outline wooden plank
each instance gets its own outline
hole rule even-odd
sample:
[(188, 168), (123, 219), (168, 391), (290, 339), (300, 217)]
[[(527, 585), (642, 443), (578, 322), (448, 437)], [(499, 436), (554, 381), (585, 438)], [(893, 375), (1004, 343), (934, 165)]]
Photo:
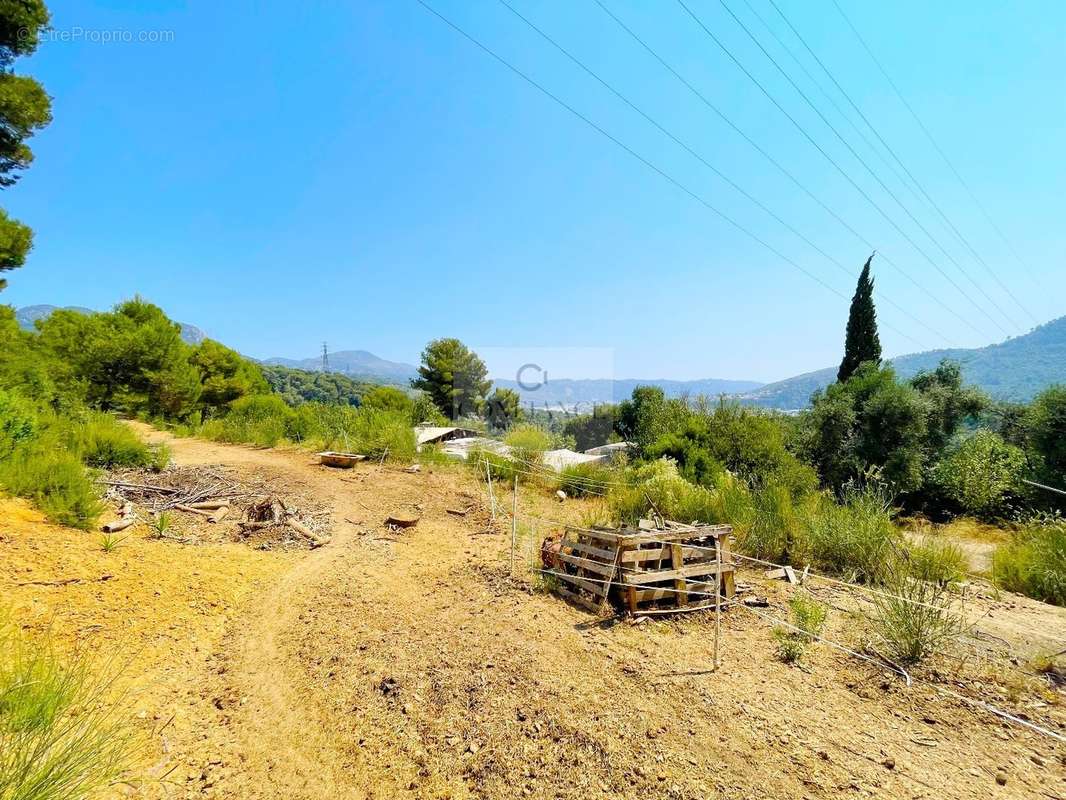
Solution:
[(684, 563), (682, 553), (682, 548), (680, 544), (670, 544), (671, 564), (675, 572), (679, 573), (678, 577), (674, 579), (674, 587), (676, 591), (676, 604), (679, 608), (688, 604), (688, 598), (686, 590), (685, 592), (686, 583), (680, 572), (684, 569)]
[(619, 533), (608, 531), (577, 529), (568, 528), (566, 533), (585, 536), (602, 541), (612, 547), (616, 546), (622, 537)]
[(799, 581), (792, 567), (790, 566), (784, 566), (785, 577), (789, 580), (787, 581), (792, 585), (798, 585)]
[(572, 591), (560, 585), (556, 590), (559, 595), (580, 605), (586, 609), (595, 613), (599, 612), (599, 606), (595, 603), (577, 592)]
[(615, 574), (615, 567), (613, 563), (603, 563), (590, 560), (560, 552), (558, 555), (559, 559), (565, 562), (610, 578)]
[[(728, 571), (724, 571), (720, 578), (722, 595), (728, 600), (735, 596), (735, 578), (734, 569)], [(717, 540), (717, 544), (721, 549), (720, 560), (723, 565), (729, 564), (732, 567), (731, 544), (732, 535), (730, 531), (730, 534), (720, 536)]]
[(595, 594), (600, 595), (606, 594), (606, 585), (586, 580), (578, 576), (559, 572), (555, 574), (560, 580), (564, 580)]
[(621, 536), (618, 543), (623, 546), (637, 546), (644, 544), (683, 542), (687, 540), (698, 539), (707, 537), (716, 538), (731, 533), (731, 526), (707, 526), (703, 527), (689, 528), (683, 530), (669, 530), (645, 532), (631, 532)]
[(610, 562), (614, 560), (618, 551), (617, 548), (611, 549), (600, 548), (593, 545), (577, 541), (564, 541), (563, 548), (568, 547), (583, 554), (597, 557), (606, 562)]
[[(669, 544), (661, 547), (634, 549), (627, 549), (623, 555), (623, 563), (638, 563), (651, 560), (656, 560), (670, 557)], [(684, 546), (683, 555), (687, 563), (694, 560), (705, 560), (713, 563), (715, 559), (713, 549), (708, 547), (694, 547)]]
[[(622, 574), (622, 581), (631, 584), (649, 584), (686, 577), (692, 575), (700, 576), (717, 574), (718, 567), (714, 562), (705, 563), (688, 564), (676, 569), (661, 570), (648, 572), (631, 572)], [(734, 569), (732, 565), (722, 564), (722, 572), (730, 572)]]

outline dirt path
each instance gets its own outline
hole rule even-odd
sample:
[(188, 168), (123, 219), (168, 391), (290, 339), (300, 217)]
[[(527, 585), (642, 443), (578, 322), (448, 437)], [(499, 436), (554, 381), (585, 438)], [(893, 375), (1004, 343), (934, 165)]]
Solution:
[[(192, 677), (191, 700), (159, 766), (169, 771), (159, 796), (266, 798), (411, 798), (767, 797), (1058, 797), (1066, 787), (1066, 754), (1047, 741), (920, 688), (906, 690), (877, 670), (826, 648), (816, 649), (804, 670), (777, 662), (767, 624), (738, 610), (726, 615), (724, 667), (710, 671), (711, 625), (698, 619), (633, 626), (597, 621), (548, 594), (531, 593), (508, 580), (505, 562), (507, 535), (488, 526), (473, 483), (462, 473), (424, 471), (418, 475), (366, 465), (353, 474), (325, 470), (304, 453), (256, 450), (191, 440), (169, 441), (179, 464), (232, 464), (294, 477), (332, 504), (337, 523), (332, 543), (303, 557), (253, 601), (211, 660), (208, 674)], [(423, 521), (407, 532), (391, 535), (381, 524), (387, 512), (419, 510)], [(1042, 701), (1019, 710), (1066, 730), (1064, 714)], [(831, 620), (830, 635), (839, 635), (851, 622), (841, 614)], [(787, 588), (780, 586), (769, 611), (782, 614)], [(446, 510), (475, 505), (465, 518)]]

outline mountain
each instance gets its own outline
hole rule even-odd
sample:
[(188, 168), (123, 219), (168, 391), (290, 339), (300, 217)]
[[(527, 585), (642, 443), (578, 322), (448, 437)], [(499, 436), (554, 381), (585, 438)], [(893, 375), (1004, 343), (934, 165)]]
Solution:
[[(52, 313), (60, 308), (53, 305), (42, 304), (22, 307), (16, 310), (16, 319), (22, 329), (31, 331), (35, 330), (35, 321), (47, 319)], [(198, 327), (185, 323), (178, 323), (181, 327), (181, 335), (183, 340), (190, 345), (197, 345), (207, 338), (207, 334)], [(63, 309), (79, 312), (83, 314), (90, 314), (95, 313), (92, 309), (76, 306), (68, 306)]]
[[(367, 351), (357, 350), (331, 352), (328, 355), (328, 370), (360, 379), (382, 380), (390, 383), (405, 384), (411, 379), (417, 376), (417, 368), (409, 364), (382, 359)], [(318, 356), (304, 359), (292, 359), (276, 357), (262, 360), (263, 364), (284, 366), (309, 371), (322, 371), (322, 357)]]
[(536, 408), (552, 408), (580, 406), (617, 402), (630, 396), (636, 386), (655, 386), (663, 389), (666, 395), (670, 397), (707, 395), (713, 397), (723, 394), (734, 394), (752, 391), (762, 386), (759, 382), (742, 380), (708, 379), (685, 381), (654, 379), (645, 380), (628, 378), (615, 380), (605, 379), (552, 379), (537, 388), (531, 388), (529, 381), (525, 387), (512, 380), (494, 380), (495, 387), (512, 389), (519, 394), (525, 407), (531, 404)]
[[(920, 371), (933, 369), (945, 358), (960, 362), (965, 382), (979, 386), (996, 400), (1027, 402), (1050, 384), (1066, 383), (1066, 316), (1042, 325), (1025, 335), (1009, 339), (1001, 343), (973, 349), (942, 349), (896, 357), (890, 361), (901, 377), (908, 378)], [(829, 367), (769, 384), (740, 395), (737, 399), (766, 407), (790, 410), (806, 407), (813, 392), (835, 381), (837, 368)]]

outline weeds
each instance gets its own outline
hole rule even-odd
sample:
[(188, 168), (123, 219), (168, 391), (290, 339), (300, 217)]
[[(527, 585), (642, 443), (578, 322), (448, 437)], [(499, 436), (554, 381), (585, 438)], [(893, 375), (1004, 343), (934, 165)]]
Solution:
[(773, 629), (773, 635), (777, 641), (778, 657), (786, 663), (794, 663), (801, 660), (811, 642), (821, 635), (827, 616), (827, 607), (808, 594), (802, 593), (794, 595), (790, 601), (791, 621), (793, 627), (778, 626)]
[(570, 465), (560, 471), (558, 488), (566, 492), (568, 496), (579, 497), (602, 496), (606, 494), (611, 485), (619, 481), (619, 472), (603, 464), (595, 462)]
[(993, 578), (997, 584), (1010, 591), (1018, 592), (1041, 601), (1066, 607), (1066, 520), (1052, 518), (1030, 524), (1017, 533), (1012, 541), (999, 547), (993, 554), (992, 569)]
[(968, 566), (968, 562), (962, 548), (956, 543), (946, 540), (939, 536), (923, 536), (906, 548), (903, 555), (909, 575), (915, 579), (941, 584), (957, 584), (965, 577)]
[(0, 636), (0, 796), (7, 800), (80, 800), (109, 785), (122, 774), (132, 755), (133, 736), (119, 723), (116, 706), (106, 698), (110, 683), (95, 678), (85, 662), (62, 663), (48, 647), (27, 643), (4, 631)]
[(0, 463), (0, 484), (10, 493), (33, 500), (52, 522), (88, 530), (93, 527), (103, 508), (96, 486), (79, 459), (71, 453), (34, 446), (19, 450), (11, 457)]
[(900, 533), (891, 520), (888, 500), (882, 492), (872, 487), (852, 488), (845, 490), (842, 504), (824, 495), (806, 517), (806, 544), (811, 561), (820, 568), (851, 580), (873, 582), (877, 580), (893, 545), (899, 541)]
[(100, 542), (101, 550), (105, 553), (111, 553), (117, 549), (120, 544), (128, 538), (128, 535), (122, 536), (112, 533), (104, 533), (101, 537)]
[(64, 430), (61, 435), (68, 450), (78, 454), (87, 465), (105, 468), (147, 466), (153, 463), (153, 453), (131, 429), (110, 415), (102, 412), (88, 412), (82, 418), (69, 421), (61, 426)]
[(164, 510), (159, 512), (155, 517), (151, 524), (152, 531), (156, 538), (164, 538), (168, 531), (171, 529), (173, 520), (170, 512)]
[(905, 664), (916, 663), (942, 650), (951, 642), (963, 634), (965, 627), (961, 617), (951, 610), (947, 584), (914, 579), (899, 562), (884, 569), (879, 593), (872, 595), (874, 609), (871, 619), (874, 629), (887, 648), (891, 657)]

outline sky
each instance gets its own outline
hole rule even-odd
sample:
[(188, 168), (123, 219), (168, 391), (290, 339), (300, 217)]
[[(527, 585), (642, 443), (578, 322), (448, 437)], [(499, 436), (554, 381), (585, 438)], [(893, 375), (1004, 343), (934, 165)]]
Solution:
[[(36, 54), (15, 67), (40, 79), (53, 99), (54, 123), (31, 141), (37, 160), (0, 204), (37, 231), (28, 265), (10, 274), (0, 301), (18, 306), (43, 303), (104, 309), (137, 293), (250, 357), (309, 357), (321, 350), (365, 349), (389, 360), (415, 362), (428, 340), (449, 335), (492, 352), (574, 353), (555, 362), (554, 377), (725, 378), (770, 381), (840, 362), (849, 297), (872, 244), (882, 342), (887, 356), (948, 346), (984, 346), (1066, 314), (1066, 86), (1066, 5), (1050, 2), (837, 0), (908, 103), (987, 212), (986, 217), (928, 140), (830, 0), (684, 0), (706, 31), (675, 1), (602, 0), (603, 4), (722, 114), (716, 114), (591, 0), (506, 1), (646, 115), (625, 104), (497, 0), (424, 0), (427, 4), (571, 108), (559, 104), (413, 0), (363, 3), (52, 1), (53, 31)], [(706, 32), (712, 33), (790, 116), (781, 111)], [(724, 121), (724, 116), (793, 176), (792, 181)], [(792, 25), (846, 95), (842, 94), (787, 25)], [(776, 219), (724, 181), (711, 166), (760, 202)], [(729, 14), (745, 23), (780, 71)]]

